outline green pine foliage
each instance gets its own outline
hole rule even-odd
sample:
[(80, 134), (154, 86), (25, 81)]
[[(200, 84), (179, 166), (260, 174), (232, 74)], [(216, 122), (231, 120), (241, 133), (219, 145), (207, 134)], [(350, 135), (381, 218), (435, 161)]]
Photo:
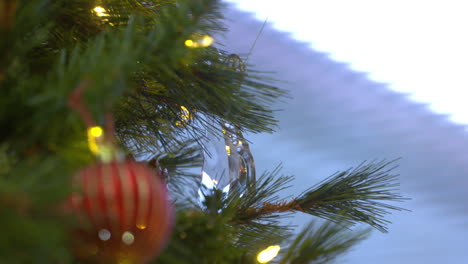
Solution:
[[(278, 192), (288, 187), (294, 177), (280, 175), (280, 169), (265, 173), (255, 183), (227, 193), (217, 190), (207, 190), (202, 203), (197, 192), (186, 191), (205, 187), (200, 184), (200, 176), (186, 171), (202, 164), (203, 137), (206, 131), (222, 136), (211, 124), (227, 121), (237, 125), (244, 131), (254, 133), (273, 132), (277, 124), (271, 104), (286, 95), (285, 91), (274, 86), (270, 77), (255, 70), (241, 58), (222, 49), (219, 43), (204, 48), (191, 48), (186, 45), (186, 40), (198, 41), (204, 36), (220, 35), (224, 30), (221, 1), (213, 0), (0, 0), (0, 223), (3, 228), (0, 238), (0, 263), (83, 263), (74, 256), (70, 247), (74, 238), (71, 231), (77, 220), (61, 213), (60, 206), (72, 190), (69, 179), (81, 168), (97, 161), (88, 147), (85, 121), (69, 106), (70, 95), (79, 87), (84, 87), (82, 99), (97, 125), (103, 126), (107, 114), (112, 113), (115, 123), (115, 135), (118, 146), (127, 157), (142, 160), (155, 169), (164, 168), (167, 172), (164, 176), (177, 209), (174, 230), (166, 248), (152, 263), (257, 263), (256, 254), (269, 245), (278, 244), (286, 249), (274, 260), (278, 263), (328, 263), (366, 237), (366, 232), (348, 230), (349, 224), (366, 223), (384, 232), (388, 221), (383, 218), (387, 211), (401, 209), (383, 202), (403, 200), (397, 193), (395, 179), (385, 162), (370, 163), (333, 176), (295, 198), (287, 200), (278, 196)], [(295, 236), (293, 228), (284, 225), (282, 219), (297, 211), (330, 220), (322, 225), (309, 225)], [(189, 121), (181, 115), (181, 105), (190, 112)], [(102, 7), (101, 13), (94, 11), (97, 6)]]

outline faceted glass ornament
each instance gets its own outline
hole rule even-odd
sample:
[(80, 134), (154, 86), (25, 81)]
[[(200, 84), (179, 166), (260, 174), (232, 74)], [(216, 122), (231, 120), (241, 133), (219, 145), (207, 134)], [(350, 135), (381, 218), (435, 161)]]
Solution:
[[(204, 147), (203, 153), (204, 159), (202, 171), (202, 183), (206, 188), (210, 189), (214, 188), (219, 189), (229, 188), (230, 181), (229, 176), (229, 165), (227, 157), (226, 148), (225, 142), (222, 136), (207, 132), (205, 139), (203, 143)], [(215, 127), (220, 131), (221, 127), (219, 125)]]
[(204, 153), (204, 162), (202, 172), (202, 186), (199, 191), (200, 198), (203, 202), (205, 196), (210, 195), (214, 195), (217, 190), (221, 190), (226, 193), (237, 191), (241, 196), (244, 189), (254, 187), (256, 179), (254, 160), (249, 148), (247, 141), (241, 133), (240, 128), (229, 122), (223, 122), (215, 127), (222, 131), (222, 136), (210, 134), (208, 134), (204, 143), (205, 148)]
[(246, 139), (243, 136), (239, 127), (229, 122), (224, 122), (222, 125), (222, 131), (226, 148), (226, 152), (228, 159), (230, 186), (231, 189), (237, 189), (241, 190), (244, 188), (253, 188), (256, 180), (254, 159)]

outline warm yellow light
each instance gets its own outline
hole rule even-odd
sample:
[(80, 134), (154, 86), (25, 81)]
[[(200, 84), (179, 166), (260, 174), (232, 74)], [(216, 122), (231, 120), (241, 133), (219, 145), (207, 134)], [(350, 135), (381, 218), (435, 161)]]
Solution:
[(94, 8), (94, 11), (97, 13), (101, 13), (105, 12), (105, 9), (99, 6), (98, 6)]
[(214, 41), (214, 38), (208, 35), (204, 35), (204, 36), (200, 38), (196, 38), (199, 39), (195, 41), (190, 39), (189, 39), (185, 41), (185, 45), (188, 47), (195, 48), (207, 47), (211, 45)]
[(105, 9), (104, 8), (100, 6), (96, 6), (93, 10), (96, 14), (96, 15), (101, 17), (102, 16), (106, 16), (109, 14), (107, 14)]
[(176, 121), (175, 124), (177, 126), (182, 127), (188, 124), (192, 116), (191, 115), (190, 111), (184, 106), (180, 106), (181, 112), (180, 110), (179, 116), (181, 120), (182, 121)]
[(194, 43), (193, 41), (189, 39), (190, 40), (186, 40), (185, 43), (185, 44), (187, 47), (191, 47), (195, 44)]
[(230, 146), (226, 145), (225, 148), (228, 156), (232, 155), (231, 154), (231, 151)]
[(136, 226), (138, 229), (143, 230), (147, 228), (147, 227), (145, 224), (141, 223), (137, 223)]
[(90, 135), (94, 137), (98, 137), (102, 136), (103, 132), (103, 129), (101, 127), (97, 126), (93, 127), (92, 126), (89, 130)]
[(273, 245), (275, 246), (270, 246), (264, 250), (260, 252), (257, 256), (257, 261), (260, 263), (267, 263), (273, 259), (277, 256), (280, 250), (280, 246), (278, 245)]
[(188, 120), (190, 117), (190, 113), (188, 109), (184, 106), (180, 106), (181, 110), (181, 111), (180, 115), (183, 120)]
[(100, 153), (100, 146), (98, 145), (98, 141), (97, 139), (101, 137), (103, 134), (103, 130), (101, 127), (97, 126), (89, 128), (88, 129), (88, 146), (89, 148), (93, 153), (98, 154)]
[(214, 38), (208, 35), (204, 35), (202, 39), (201, 44), (203, 47), (207, 47), (211, 45), (214, 41)]

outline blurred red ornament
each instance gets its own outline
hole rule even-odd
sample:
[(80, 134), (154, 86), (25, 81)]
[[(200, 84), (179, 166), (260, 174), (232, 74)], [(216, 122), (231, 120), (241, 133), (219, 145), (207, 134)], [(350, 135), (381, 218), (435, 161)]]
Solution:
[(80, 171), (74, 179), (74, 185), (82, 192), (73, 194), (71, 198), (72, 211), (78, 216), (79, 222), (85, 226), (76, 231), (79, 238), (75, 247), (78, 257), (97, 263), (115, 264), (138, 263), (145, 263), (157, 255), (164, 247), (170, 234), (173, 220), (173, 210), (168, 198), (166, 187), (162, 182), (158, 173), (137, 162), (131, 161), (114, 161), (107, 163), (97, 163)]

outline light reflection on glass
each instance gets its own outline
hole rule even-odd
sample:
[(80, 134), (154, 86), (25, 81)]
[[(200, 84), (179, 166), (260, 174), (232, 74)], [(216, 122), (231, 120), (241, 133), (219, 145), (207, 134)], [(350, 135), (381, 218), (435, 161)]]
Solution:
[(111, 237), (111, 232), (109, 230), (105, 229), (101, 229), (100, 231), (99, 229), (98, 235), (99, 239), (103, 241), (108, 241)]
[(143, 230), (147, 228), (147, 227), (145, 224), (141, 223), (137, 223), (136, 226), (138, 229)]
[(122, 236), (122, 240), (124, 244), (129, 245), (133, 244), (133, 243), (135, 239), (134, 235), (131, 232), (127, 231), (125, 232), (124, 232)]

